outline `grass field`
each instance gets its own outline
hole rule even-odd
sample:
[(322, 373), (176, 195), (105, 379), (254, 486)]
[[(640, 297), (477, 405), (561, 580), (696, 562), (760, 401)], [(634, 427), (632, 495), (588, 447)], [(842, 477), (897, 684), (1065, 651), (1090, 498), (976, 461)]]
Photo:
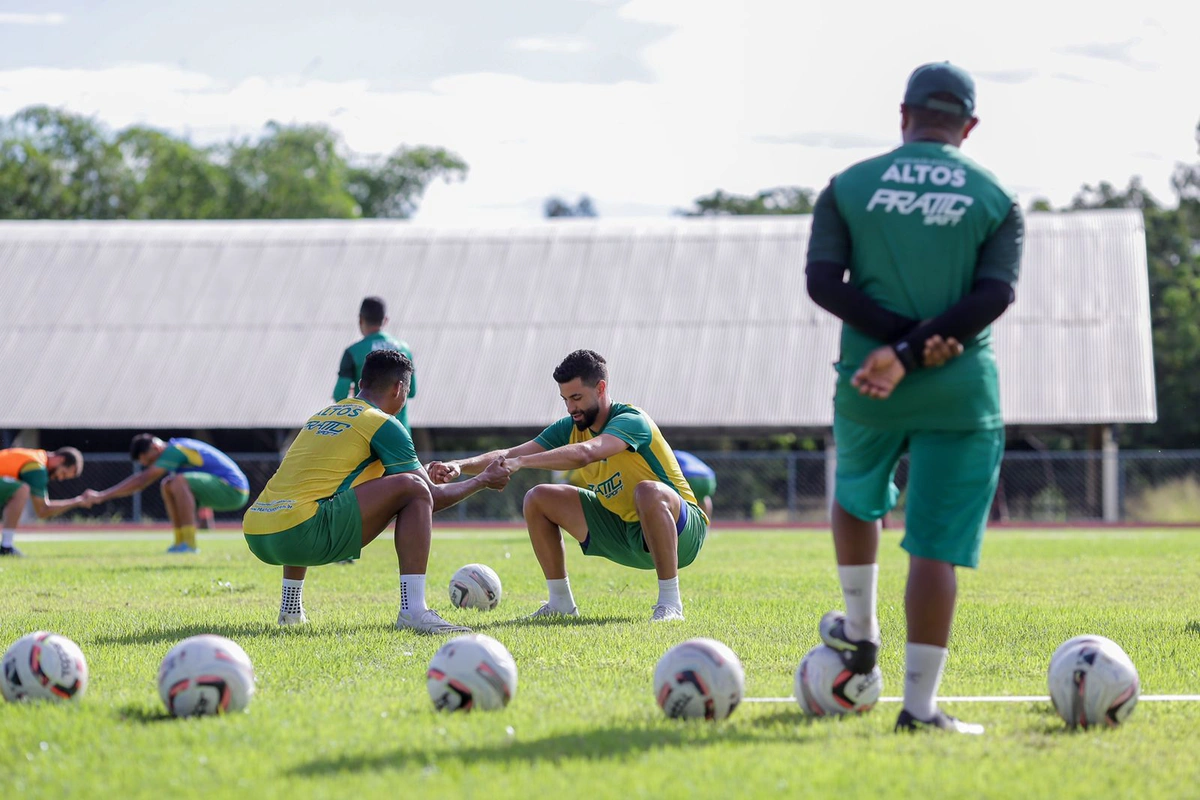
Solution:
[[(494, 714), (437, 714), (425, 693), (424, 668), (442, 640), (395, 632), (396, 565), (389, 541), (376, 542), (358, 565), (310, 570), (304, 597), (311, 624), (301, 630), (275, 627), (280, 572), (257, 562), (234, 535), (202, 536), (199, 556), (165, 556), (166, 536), (108, 541), (17, 541), (30, 558), (0, 562), (0, 643), (38, 628), (62, 632), (82, 645), (92, 673), (87, 695), (75, 706), (0, 704), (0, 785), (5, 796), (35, 797), (487, 797), (749, 797), (756, 796), (1183, 797), (1200, 795), (1200, 703), (1141, 703), (1123, 728), (1068, 734), (1047, 703), (947, 704), (950, 713), (988, 726), (985, 737), (897, 736), (890, 731), (900, 707), (884, 703), (862, 718), (807, 723), (794, 704), (745, 704), (724, 724), (667, 721), (653, 702), (651, 683), (655, 661), (669, 646), (695, 635), (727, 642), (744, 661), (748, 697), (790, 696), (794, 668), (815, 642), (818, 616), (841, 603), (828, 535), (816, 533), (714, 530), (698, 562), (681, 574), (687, 622), (652, 626), (647, 622), (655, 595), (654, 577), (568, 552), (581, 620), (534, 624), (519, 619), (539, 605), (546, 589), (522, 531), (438, 532), (428, 579), (432, 606), (505, 642), (520, 667), (520, 688), (508, 709)], [(1139, 666), (1143, 694), (1200, 692), (1200, 536), (1195, 530), (991, 532), (980, 572), (962, 572), (959, 613), (942, 695), (1043, 695), (1049, 655), (1068, 636), (1091, 631), (1116, 639)], [(202, 632), (220, 633), (239, 642), (255, 662), (259, 691), (247, 714), (178, 721), (164, 716), (153, 682), (160, 659), (177, 640)], [(904, 558), (892, 533), (883, 546), (880, 593), (885, 695), (898, 695), (902, 687)], [(471, 560), (493, 565), (504, 581), (504, 602), (490, 614), (451, 610), (445, 588), (452, 570)]]

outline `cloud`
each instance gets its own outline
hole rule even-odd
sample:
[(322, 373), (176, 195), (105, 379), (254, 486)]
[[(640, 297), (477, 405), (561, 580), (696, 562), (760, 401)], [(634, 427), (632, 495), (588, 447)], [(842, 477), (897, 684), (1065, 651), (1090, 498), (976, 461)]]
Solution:
[(593, 44), (580, 38), (565, 36), (557, 36), (553, 37), (525, 37), (511, 40), (507, 43), (511, 49), (526, 52), (536, 52), (556, 54), (577, 54), (591, 51), (595, 49)]
[(1056, 79), (1081, 84), (1095, 84), (1095, 81), (1076, 75), (1067, 73), (1057, 72), (1051, 76)]
[(898, 144), (898, 138), (888, 138), (844, 132), (813, 131), (803, 133), (780, 135), (761, 135), (754, 137), (754, 141), (766, 144), (799, 145), (807, 147), (837, 149), (853, 149), (890, 147)]
[(1141, 43), (1141, 38), (1134, 38), (1119, 42), (1094, 42), (1057, 48), (1057, 52), (1069, 55), (1074, 55), (1118, 63), (1141, 70), (1152, 70), (1157, 68), (1157, 64), (1137, 59), (1133, 53), (1134, 48)]
[(972, 73), (976, 76), (994, 82), (1006, 84), (1018, 84), (1027, 82), (1035, 78), (1038, 74), (1037, 70), (1033, 69), (1012, 69), (1008, 70), (999, 70), (993, 71), (977, 70)]
[(66, 22), (67, 18), (63, 13), (17, 13), (5, 12), (0, 14), (0, 25), (19, 25), (48, 26), (61, 25)]

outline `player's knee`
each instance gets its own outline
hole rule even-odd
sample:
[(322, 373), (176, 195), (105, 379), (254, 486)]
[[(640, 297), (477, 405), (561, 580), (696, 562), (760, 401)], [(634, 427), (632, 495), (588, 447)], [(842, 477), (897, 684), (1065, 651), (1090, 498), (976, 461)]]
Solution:
[(523, 502), (523, 514), (527, 520), (531, 514), (537, 514), (542, 513), (542, 509), (544, 505), (544, 501), (552, 489), (550, 485), (540, 484), (533, 487), (526, 492)]
[(655, 504), (661, 504), (667, 501), (662, 489), (663, 485), (655, 481), (641, 481), (635, 486), (634, 493), (634, 501), (636, 506), (639, 510), (646, 509)]
[(12, 495), (12, 500), (22, 505), (29, 500), (31, 493), (30, 486), (22, 481)]
[(185, 479), (181, 476), (176, 476), (166, 484), (166, 490), (172, 494), (176, 499), (188, 498), (191, 494), (190, 487)]
[(397, 498), (403, 501), (405, 505), (412, 503), (427, 503), (432, 505), (432, 494), (426, 482), (413, 473), (404, 473), (388, 477)]

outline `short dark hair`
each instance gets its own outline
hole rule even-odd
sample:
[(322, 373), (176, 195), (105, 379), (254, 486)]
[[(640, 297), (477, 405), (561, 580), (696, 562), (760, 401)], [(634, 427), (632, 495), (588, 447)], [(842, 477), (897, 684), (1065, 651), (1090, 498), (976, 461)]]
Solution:
[(132, 461), (136, 461), (152, 447), (155, 438), (153, 434), (147, 433), (142, 433), (133, 437), (130, 448), (130, 457)]
[[(912, 119), (915, 126), (920, 129), (945, 131), (957, 134), (962, 132), (963, 128), (971, 118), (970, 114), (959, 115), (945, 111), (918, 106), (909, 106), (904, 107)], [(961, 107), (962, 102), (949, 93), (939, 92), (930, 96), (935, 99)]]
[(359, 383), (360, 387), (369, 390), (377, 390), (389, 387), (397, 382), (407, 383), (413, 371), (413, 364), (407, 356), (397, 350), (374, 350), (366, 356)]
[(77, 475), (82, 475), (84, 460), (81, 452), (76, 448), (67, 446), (59, 448), (53, 453), (63, 458), (65, 466), (69, 467), (73, 466), (77, 468)]
[(360, 317), (366, 324), (381, 326), (386, 318), (386, 305), (382, 298), (375, 296), (365, 297), (360, 306)]
[(580, 378), (584, 384), (590, 387), (594, 387), (602, 380), (608, 381), (608, 372), (606, 362), (602, 356), (594, 351), (585, 349), (581, 349), (568, 354), (553, 372), (553, 379), (560, 384), (566, 383), (576, 378)]

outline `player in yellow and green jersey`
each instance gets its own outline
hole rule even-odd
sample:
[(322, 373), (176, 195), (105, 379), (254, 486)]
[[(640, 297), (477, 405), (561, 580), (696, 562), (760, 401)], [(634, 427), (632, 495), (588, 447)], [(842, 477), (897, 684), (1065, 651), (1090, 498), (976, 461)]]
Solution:
[(400, 568), (400, 604), (396, 627), (427, 633), (446, 633), (470, 630), (447, 622), (426, 605), (425, 575), (429, 552), (433, 512), (450, 506), (484, 488), (502, 489), (510, 476), (498, 459), (474, 479), (448, 486), (435, 486), (418, 460), (410, 435), (395, 417), (408, 396), (412, 365), (399, 351), (379, 350), (366, 355), (358, 395), (320, 410), (308, 420), (285, 455), (280, 467), (244, 516), (243, 527), (248, 548), (263, 562), (284, 567), (279, 624), (306, 623), (301, 596), (307, 568), (354, 558), (395, 519), (395, 546)]
[(548, 583), (549, 599), (533, 616), (578, 615), (567, 575), (561, 527), (579, 542), (584, 555), (603, 557), (621, 565), (658, 572), (659, 593), (651, 621), (683, 620), (677, 570), (692, 563), (702, 549), (709, 521), (684, 477), (674, 453), (651, 418), (641, 408), (611, 401), (605, 358), (590, 350), (577, 350), (566, 357), (553, 373), (569, 415), (546, 428), (537, 438), (516, 447), (463, 460), (430, 464), (430, 475), (437, 482), (451, 481), (461, 474), (475, 474), (499, 457), (511, 473), (523, 468), (573, 470), (587, 489), (565, 484), (542, 484), (525, 494), (524, 512), (532, 545)]
[(15, 531), (27, 502), (32, 501), (34, 512), (41, 519), (53, 517), (78, 507), (90, 505), (82, 495), (68, 500), (49, 500), (47, 496), (49, 480), (61, 481), (76, 478), (83, 472), (83, 456), (75, 447), (64, 447), (52, 452), (39, 449), (15, 448), (0, 450), (0, 507), (3, 523), (0, 539), (0, 556), (21, 557), (23, 553), (14, 546)]
[[(413, 357), (407, 343), (394, 338), (381, 329), (388, 321), (384, 300), (373, 296), (364, 299), (360, 305), (359, 328), (364, 338), (345, 349), (339, 366), (337, 382), (333, 394), (334, 401), (339, 401), (353, 396), (359, 387), (363, 365), (368, 354), (377, 350), (394, 350), (403, 353), (411, 362)], [(399, 413), (398, 417), (402, 425), (411, 432), (408, 416), (407, 402)], [(417, 380), (414, 368), (410, 383), (408, 399), (415, 397), (417, 390)]]
[(1023, 243), (1023, 218), (1014, 197), (989, 172), (964, 155), (959, 148), (976, 125), (974, 82), (966, 72), (946, 62), (921, 65), (910, 76), (901, 107), (902, 146), (854, 165), (837, 175), (815, 202), (807, 265), (808, 294), (843, 321), (834, 414), (837, 467), (831, 526), (846, 612), (831, 611), (819, 622), (819, 633), (851, 672), (870, 672), (881, 642), (876, 610), (880, 519), (897, 504), (899, 493), (893, 477), (904, 453), (910, 457), (903, 547), (909, 555), (904, 703), (895, 727), (899, 732), (924, 728), (978, 735), (983, 727), (959, 721), (939, 709), (935, 698), (945, 664), (957, 592), (956, 567), (976, 568), (1005, 447), (991, 325), (1014, 300)]

